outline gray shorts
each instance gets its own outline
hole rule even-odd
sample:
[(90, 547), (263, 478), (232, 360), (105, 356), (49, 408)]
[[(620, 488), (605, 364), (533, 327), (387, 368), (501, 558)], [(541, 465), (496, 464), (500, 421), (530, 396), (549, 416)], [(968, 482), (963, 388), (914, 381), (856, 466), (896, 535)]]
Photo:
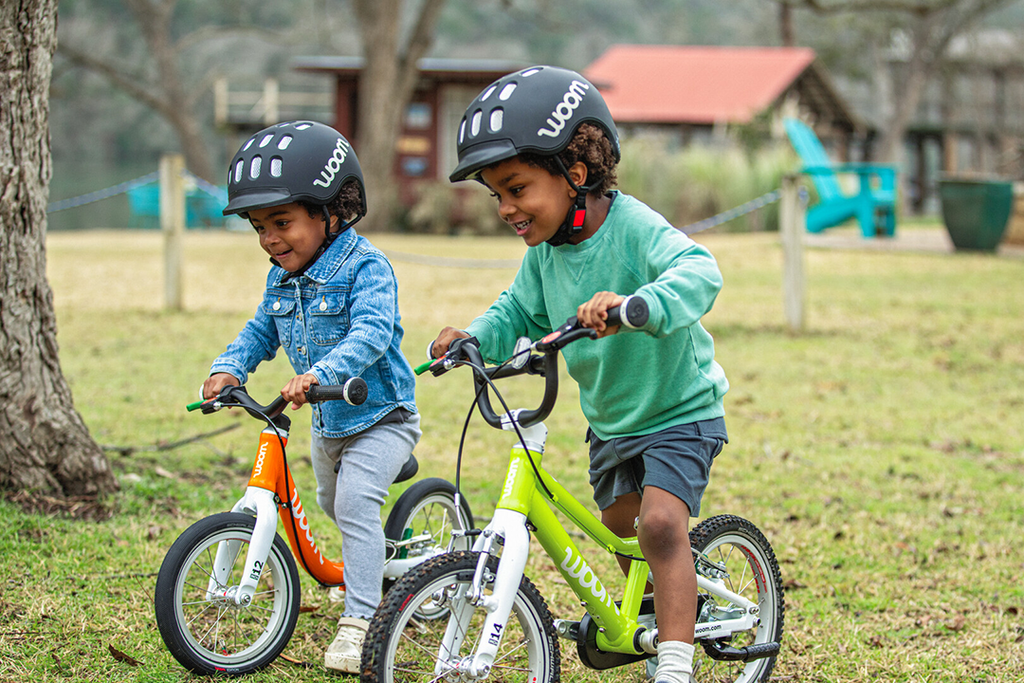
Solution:
[(671, 493), (688, 505), (692, 517), (699, 517), (701, 498), (709, 480), (709, 472), (713, 461), (728, 440), (724, 418), (717, 418), (673, 427), (648, 435), (616, 438), (602, 442), (589, 428), (587, 436), (590, 443), (590, 481), (594, 490), (594, 498), (601, 511), (613, 504), (616, 498), (634, 492), (642, 492), (645, 487), (653, 486)]

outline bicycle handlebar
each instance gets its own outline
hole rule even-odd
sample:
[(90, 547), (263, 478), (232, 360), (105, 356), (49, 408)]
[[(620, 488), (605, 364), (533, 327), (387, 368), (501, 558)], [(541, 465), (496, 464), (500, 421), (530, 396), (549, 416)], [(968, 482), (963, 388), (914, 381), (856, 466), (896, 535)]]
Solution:
[[(241, 407), (255, 418), (264, 420), (263, 416), (274, 418), (281, 414), (290, 401), (280, 395), (264, 407), (249, 396), (244, 386), (229, 385), (224, 387), (215, 399), (195, 402), (185, 407), (189, 412), (200, 408), (204, 414), (214, 413), (224, 407)], [(368, 389), (365, 381), (359, 377), (349, 378), (343, 385), (312, 385), (306, 393), (307, 400), (312, 403), (334, 400), (343, 400), (354, 406), (362, 404), (367, 399)]]
[[(569, 344), (582, 338), (597, 339), (597, 331), (581, 326), (576, 316), (572, 316), (560, 327), (531, 344), (526, 352), (536, 351), (544, 355), (536, 356), (530, 355), (526, 363), (518, 367), (509, 363), (486, 368), (479, 350), (479, 343), (475, 337), (461, 338), (453, 341), (445, 355), (415, 368), (418, 375), (428, 370), (436, 377), (462, 364), (468, 364), (473, 370), (481, 415), (491, 427), (502, 429), (501, 416), (494, 412), (489, 398), (488, 381), (525, 374), (545, 376), (545, 390), (540, 404), (536, 409), (520, 411), (517, 420), (522, 427), (528, 427), (546, 419), (555, 405), (558, 391), (558, 351)], [(619, 306), (606, 310), (608, 327), (621, 325), (634, 329), (644, 326), (649, 318), (649, 306), (640, 296), (633, 295), (628, 297)]]

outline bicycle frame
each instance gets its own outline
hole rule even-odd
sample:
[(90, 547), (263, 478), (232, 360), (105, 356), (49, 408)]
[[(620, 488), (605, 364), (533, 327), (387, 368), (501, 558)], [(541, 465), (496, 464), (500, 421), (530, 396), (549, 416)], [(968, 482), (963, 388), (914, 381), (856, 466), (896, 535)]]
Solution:
[[(642, 558), (637, 538), (619, 538), (541, 467), (547, 429), (541, 422), (528, 428), (518, 428), (524, 439), (512, 448), (503, 489), (492, 520), (475, 542), (474, 549), (482, 554), (473, 583), (474, 598), (489, 610), (482, 633), (491, 635), (479, 643), (468, 667), (471, 675), (482, 675), (493, 663), (529, 553), (527, 522), (533, 527), (535, 536), (598, 627), (596, 644), (602, 651), (633, 655), (656, 654), (656, 631), (645, 636), (637, 620), (648, 578), (648, 564), (634, 559), (631, 563), (620, 607), (570, 537), (549, 504), (553, 506), (608, 552)], [(758, 605), (726, 589), (721, 581), (708, 578), (698, 572), (697, 581), (701, 589), (742, 608), (743, 616), (723, 620), (701, 628), (696, 638), (719, 638), (734, 632), (755, 627), (758, 617)], [(496, 540), (504, 545), (490, 597), (482, 596), (482, 571)], [(457, 652), (464, 629), (452, 620), (445, 634), (442, 651)], [(513, 431), (512, 419), (506, 414), (502, 419), (502, 429)]]
[[(284, 456), (289, 431), (278, 427), (267, 426), (260, 434), (259, 443), (246, 491), (232, 507), (231, 512), (244, 512), (255, 516), (256, 520), (246, 557), (242, 578), (237, 587), (227, 589), (232, 595), (225, 595), (240, 605), (248, 604), (251, 600), (277, 530), (279, 514), (293, 554), (312, 577), (324, 586), (344, 586), (344, 563), (327, 559), (317, 545), (298, 491)], [(219, 544), (213, 572), (208, 584), (208, 595), (216, 595), (216, 586), (228, 584), (227, 577), (240, 549), (240, 541), (226, 541)], [(396, 579), (424, 559), (420, 558), (390, 558), (385, 565), (385, 578)], [(429, 534), (388, 543), (397, 546), (411, 545), (429, 538)]]
[[(245, 493), (232, 507), (232, 512), (244, 512), (254, 515), (256, 520), (246, 557), (242, 578), (231, 597), (238, 604), (248, 604), (251, 600), (276, 533), (279, 509), (283, 519), (292, 521), (283, 524), (293, 553), (310, 575), (323, 585), (333, 586), (344, 585), (343, 564), (326, 559), (316, 543), (295, 484), (284, 458), (284, 451), (289, 433), (283, 429), (269, 426), (261, 432), (251, 475)], [(227, 541), (219, 544), (213, 572), (209, 582), (209, 592), (213, 593), (213, 588), (227, 583), (227, 575), (239, 551), (240, 541)]]

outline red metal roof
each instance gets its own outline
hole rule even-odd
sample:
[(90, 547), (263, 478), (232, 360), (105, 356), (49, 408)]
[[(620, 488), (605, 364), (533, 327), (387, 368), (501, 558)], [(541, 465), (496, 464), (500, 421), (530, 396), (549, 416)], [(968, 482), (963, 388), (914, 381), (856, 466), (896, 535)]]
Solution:
[(584, 71), (584, 75), (600, 89), (615, 120), (620, 122), (712, 124), (716, 122), (744, 123), (773, 103), (815, 60), (815, 52), (808, 48), (724, 47), (617, 45), (611, 47)]

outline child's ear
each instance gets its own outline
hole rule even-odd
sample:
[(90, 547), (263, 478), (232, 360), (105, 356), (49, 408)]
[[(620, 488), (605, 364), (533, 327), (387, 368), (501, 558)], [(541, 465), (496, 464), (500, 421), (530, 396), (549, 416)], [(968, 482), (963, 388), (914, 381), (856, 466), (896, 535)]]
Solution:
[(576, 161), (568, 170), (569, 176), (577, 187), (585, 187), (588, 176), (588, 170), (586, 165), (581, 161)]

